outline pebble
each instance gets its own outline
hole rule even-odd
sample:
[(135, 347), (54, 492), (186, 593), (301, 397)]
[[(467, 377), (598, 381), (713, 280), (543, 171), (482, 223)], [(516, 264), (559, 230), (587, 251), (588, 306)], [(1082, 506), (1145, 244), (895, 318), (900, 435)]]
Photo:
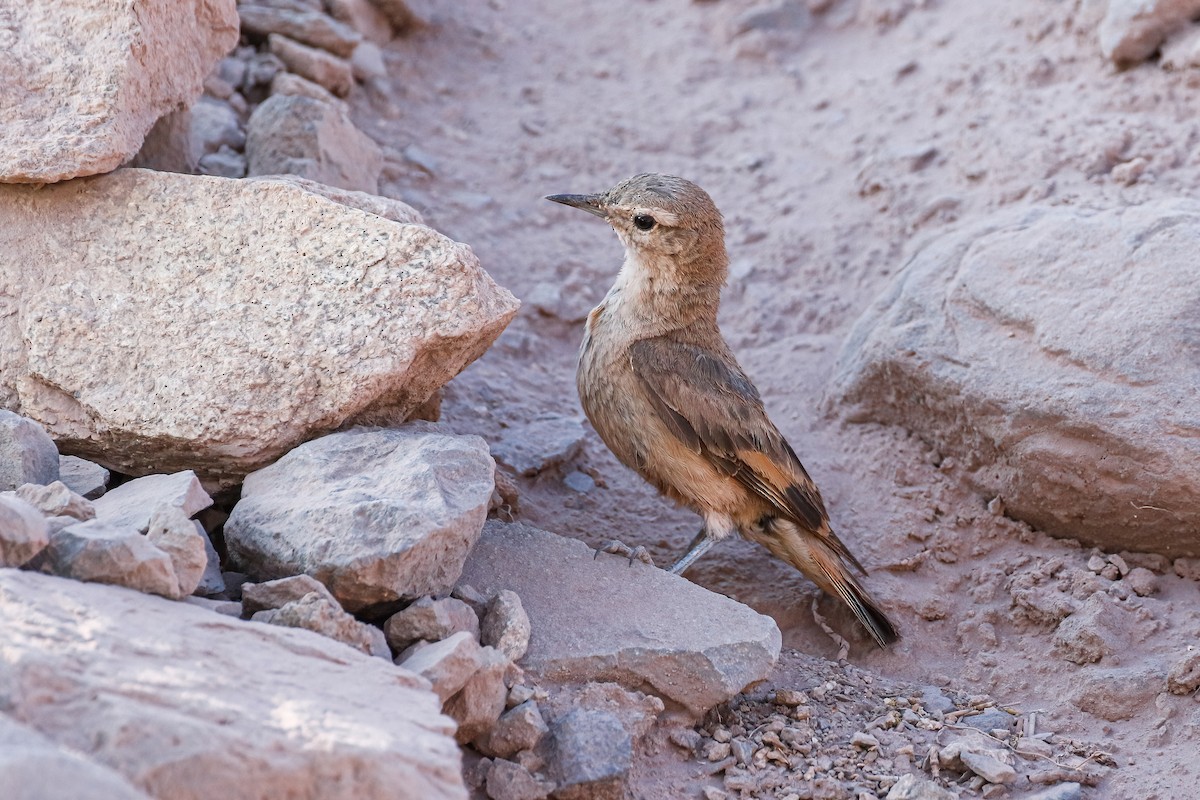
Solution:
[(1141, 566), (1132, 568), (1125, 577), (1125, 582), (1134, 593), (1142, 597), (1150, 596), (1158, 591), (1157, 576), (1150, 570)]
[(585, 473), (578, 471), (572, 471), (563, 478), (563, 483), (569, 488), (576, 492), (583, 494), (592, 491), (596, 485), (595, 480), (590, 476)]
[(1007, 784), (1015, 781), (1017, 775), (1013, 767), (1004, 763), (998, 759), (987, 754), (963, 750), (960, 755), (961, 760), (970, 770), (983, 779), (991, 783)]
[(699, 732), (691, 728), (686, 728), (673, 731), (668, 735), (668, 741), (686, 752), (693, 753), (699, 748), (703, 738)]
[(717, 742), (715, 741), (710, 743), (705, 752), (706, 759), (711, 762), (718, 762), (730, 757), (732, 748), (728, 742)]
[(775, 697), (775, 703), (782, 705), (792, 707), (803, 705), (808, 703), (808, 696), (803, 692), (798, 690), (786, 689), (776, 690)]
[(729, 796), (727, 792), (719, 788), (711, 786), (706, 786), (702, 788), (702, 793), (704, 800), (728, 800)]
[(720, 743), (725, 743), (730, 741), (732, 737), (730, 731), (724, 728), (717, 728), (712, 735), (713, 740)]
[(869, 734), (861, 732), (857, 732), (852, 736), (850, 744), (863, 749), (878, 749), (880, 743), (875, 737)]
[(731, 753), (736, 758), (739, 765), (749, 765), (752, 761), (756, 750), (755, 746), (752, 742), (742, 738), (737, 738), (730, 742)]

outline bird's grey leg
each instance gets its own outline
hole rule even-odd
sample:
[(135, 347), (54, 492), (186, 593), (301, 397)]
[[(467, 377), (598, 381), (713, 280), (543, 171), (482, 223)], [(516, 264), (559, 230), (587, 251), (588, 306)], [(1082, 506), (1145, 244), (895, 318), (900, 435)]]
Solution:
[(629, 557), (629, 563), (632, 567), (633, 562), (637, 560), (650, 566), (655, 566), (652, 558), (646, 548), (642, 546), (631, 548), (618, 540), (611, 540), (595, 550), (594, 559), (602, 552)]
[(692, 541), (687, 551), (668, 571), (674, 574), (681, 574), (694, 562), (703, 555), (719, 540), (710, 534), (706, 525)]

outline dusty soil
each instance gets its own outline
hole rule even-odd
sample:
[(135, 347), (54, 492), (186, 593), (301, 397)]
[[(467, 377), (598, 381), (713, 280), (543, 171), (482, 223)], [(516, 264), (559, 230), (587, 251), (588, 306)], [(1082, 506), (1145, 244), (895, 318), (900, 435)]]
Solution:
[[(801, 3), (756, 4), (747, 0), (613, 0), (603, 3), (493, 2), (439, 4), (427, 29), (388, 46), (392, 88), (357, 95), (355, 121), (386, 148), (383, 192), (415, 204), (436, 228), (472, 245), (491, 274), (525, 300), (525, 308), (493, 349), (446, 388), (442, 419), (495, 441), (506, 427), (552, 414), (582, 417), (574, 387), (574, 359), (585, 313), (606, 291), (622, 258), (614, 233), (598, 221), (542, 200), (547, 193), (600, 191), (639, 171), (681, 174), (707, 188), (725, 214), (733, 269), (721, 313), (724, 332), (765, 397), (768, 409), (823, 490), (837, 530), (871, 571), (870, 586), (899, 623), (905, 638), (886, 653), (871, 647), (832, 601), (817, 605), (833, 629), (850, 638), (849, 668), (809, 657), (837, 658), (838, 645), (813, 619), (814, 586), (755, 546), (735, 541), (715, 549), (687, 574), (693, 580), (774, 616), (790, 649), (771, 684), (808, 690), (828, 680), (821, 670), (863, 669), (902, 693), (933, 685), (962, 696), (985, 695), (1079, 746), (1075, 763), (1106, 764), (1085, 797), (1193, 797), (1199, 778), (1200, 705), (1194, 696), (1161, 695), (1164, 674), (1200, 637), (1200, 595), (1195, 577), (1179, 577), (1166, 560), (1127, 554), (1125, 563), (1153, 570), (1155, 593), (1143, 598), (1087, 567), (1092, 552), (1030, 530), (963, 486), (955, 464), (902, 430), (844, 423), (824, 393), (842, 340), (857, 317), (923, 241), (1009, 205), (1038, 202), (1106, 207), (1189, 193), (1200, 179), (1194, 99), (1200, 72), (1167, 72), (1153, 62), (1119, 73), (1102, 60), (1094, 34), (1102, 3), (1040, 0), (976, 3), (835, 0), (824, 13), (810, 16)], [(614, 538), (646, 546), (660, 564), (679, 555), (699, 525), (695, 515), (672, 507), (615, 461), (590, 429), (583, 453), (570, 463), (519, 482), (522, 520), (594, 543)], [(1131, 600), (1120, 651), (1082, 667), (1065, 659), (1052, 643), (1063, 597), (1079, 603), (1099, 588)], [(639, 778), (640, 797), (699, 797), (712, 762), (667, 744), (650, 750), (656, 768)], [(889, 709), (880, 703), (825, 734), (843, 741)], [(789, 791), (764, 781), (731, 788), (745, 796), (785, 797)], [(762, 692), (726, 713), (769, 714)], [(594, 477), (595, 487), (581, 493), (563, 481), (573, 471)], [(885, 784), (854, 784), (856, 791), (885, 793)]]

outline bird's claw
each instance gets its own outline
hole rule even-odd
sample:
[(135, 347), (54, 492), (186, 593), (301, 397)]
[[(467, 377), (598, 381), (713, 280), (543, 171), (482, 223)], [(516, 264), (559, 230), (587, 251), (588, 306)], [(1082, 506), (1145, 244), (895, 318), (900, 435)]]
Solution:
[(654, 562), (647, 549), (642, 546), (631, 548), (618, 540), (611, 540), (595, 550), (594, 559), (602, 552), (628, 557), (630, 566), (637, 560), (650, 566), (654, 566)]

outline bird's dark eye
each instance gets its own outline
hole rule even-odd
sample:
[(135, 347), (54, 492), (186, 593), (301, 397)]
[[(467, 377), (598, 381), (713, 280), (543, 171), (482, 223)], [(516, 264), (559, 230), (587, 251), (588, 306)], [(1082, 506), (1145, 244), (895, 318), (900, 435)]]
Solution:
[(638, 214), (633, 217), (633, 224), (640, 230), (645, 231), (649, 231), (656, 225), (656, 221), (652, 216), (644, 214)]

